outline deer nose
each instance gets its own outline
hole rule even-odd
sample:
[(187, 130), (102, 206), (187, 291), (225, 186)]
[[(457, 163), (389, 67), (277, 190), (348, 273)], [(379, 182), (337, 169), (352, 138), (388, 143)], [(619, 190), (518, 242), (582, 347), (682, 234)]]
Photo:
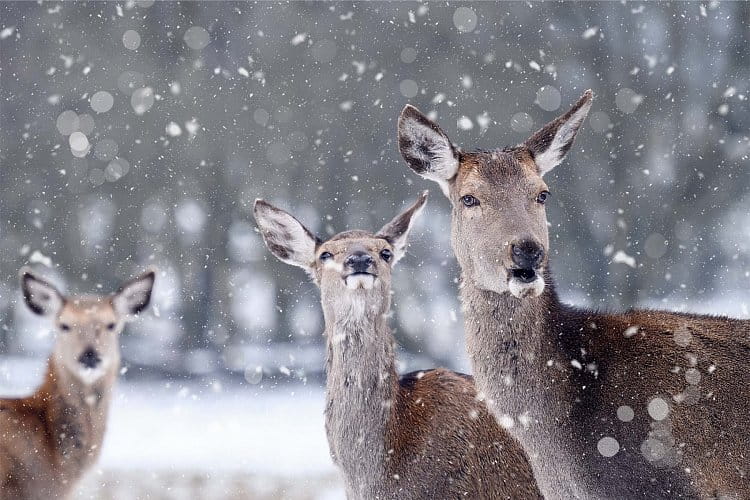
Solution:
[(97, 367), (101, 360), (101, 359), (96, 351), (93, 347), (89, 347), (79, 356), (78, 360), (84, 367), (92, 369)]
[(511, 244), (511, 255), (513, 263), (522, 269), (537, 269), (541, 264), (545, 254), (544, 249), (536, 242), (532, 240), (524, 240), (519, 242)]
[(373, 258), (365, 252), (358, 251), (348, 256), (345, 260), (345, 265), (350, 268), (351, 268), (354, 273), (360, 272), (368, 272), (373, 262)]

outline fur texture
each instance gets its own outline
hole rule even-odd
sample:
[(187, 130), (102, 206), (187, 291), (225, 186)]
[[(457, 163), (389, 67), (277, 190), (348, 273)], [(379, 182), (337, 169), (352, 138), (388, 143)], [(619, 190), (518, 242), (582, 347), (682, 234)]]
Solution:
[[(363, 231), (348, 231), (337, 235), (316, 247), (317, 262), (308, 270), (320, 287), (327, 345), (326, 428), (331, 455), (343, 474), (348, 496), (353, 499), (417, 499), (428, 498), (535, 499), (541, 497), (533, 478), (530, 464), (519, 446), (495, 421), (476, 393), (471, 378), (442, 369), (410, 374), (399, 379), (395, 367), (394, 340), (386, 321), (390, 309), (391, 269), (399, 254), (405, 250), (407, 234), (427, 198), (424, 193), (417, 202), (374, 234)], [(352, 275), (346, 263), (348, 255), (367, 253), (373, 260), (365, 275)], [(270, 249), (295, 245), (294, 239), (278, 241)], [(347, 286), (355, 276), (357, 283), (366, 279), (369, 287)], [(294, 249), (282, 248), (282, 255), (305, 254)], [(390, 260), (383, 259), (384, 249), (394, 253)], [(288, 234), (299, 234), (303, 230), (284, 230)], [(256, 212), (256, 217), (263, 217), (266, 211)]]
[[(545, 286), (525, 294), (539, 279), (525, 285), (513, 279), (513, 261), (510, 251), (514, 242), (532, 241), (548, 254), (549, 239), (545, 209), (537, 194), (547, 189), (541, 176), (567, 153), (591, 104), (591, 94), (587, 91), (570, 111), (545, 126), (521, 146), (492, 152), (462, 153), (457, 174), (448, 184), (452, 206), (451, 240), (462, 273), (461, 295), (468, 349), (476, 381), (496, 418), (518, 439), (529, 456), (542, 493), (549, 499), (750, 498), (749, 446), (750, 428), (742, 417), (750, 406), (750, 321), (657, 311), (632, 311), (615, 315), (572, 308), (559, 303), (545, 257), (534, 271)], [(460, 202), (466, 193), (475, 197), (479, 203), (468, 207)]]

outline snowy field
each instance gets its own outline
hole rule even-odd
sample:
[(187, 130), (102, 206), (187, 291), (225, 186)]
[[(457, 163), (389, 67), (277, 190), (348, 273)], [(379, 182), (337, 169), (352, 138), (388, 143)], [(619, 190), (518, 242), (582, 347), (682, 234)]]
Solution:
[[(299, 385), (286, 385), (269, 388), (263, 385), (227, 385), (217, 382), (203, 384), (196, 382), (120, 382), (116, 390), (100, 461), (83, 482), (76, 499), (337, 499), (345, 498), (340, 481), (328, 453), (323, 417), (324, 393), (322, 388)], [(41, 380), (44, 361), (2, 357), (0, 361), (0, 392), (3, 396), (28, 394)]]

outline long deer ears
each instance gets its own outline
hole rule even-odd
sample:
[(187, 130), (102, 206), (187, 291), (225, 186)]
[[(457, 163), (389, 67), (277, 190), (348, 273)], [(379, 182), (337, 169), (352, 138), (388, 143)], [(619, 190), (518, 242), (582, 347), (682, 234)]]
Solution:
[(592, 105), (593, 95), (592, 90), (587, 90), (583, 95), (568, 112), (545, 125), (524, 142), (534, 159), (539, 170), (539, 174), (543, 175), (550, 171), (562, 161), (572, 145), (578, 130), (586, 117)]
[(315, 252), (319, 242), (317, 238), (300, 222), (293, 216), (261, 199), (256, 199), (254, 209), (254, 215), (262, 236), (269, 250), (280, 260), (286, 263), (300, 267), (309, 272), (312, 271), (315, 259)]
[(376, 236), (387, 240), (392, 246), (394, 250), (394, 256), (393, 265), (405, 255), (408, 236), (413, 224), (421, 213), (427, 200), (428, 195), (428, 191), (423, 191), (414, 204), (393, 219), (379, 230)]
[(112, 296), (112, 303), (116, 311), (123, 316), (127, 316), (134, 315), (142, 311), (149, 305), (156, 274), (154, 269), (150, 269), (141, 275), (123, 284)]
[(416, 108), (407, 104), (399, 116), (398, 125), (398, 140), (400, 152), (412, 170), (423, 177), (438, 182), (444, 193), (448, 195), (448, 182), (455, 177), (459, 167), (458, 155), (450, 140), (437, 124), (427, 118)]
[(66, 301), (63, 296), (57, 289), (57, 288), (46, 281), (36, 276), (29, 267), (23, 267), (20, 272), (20, 278), (22, 291), (25, 303), (30, 310), (36, 314), (42, 316), (55, 316), (60, 310)]

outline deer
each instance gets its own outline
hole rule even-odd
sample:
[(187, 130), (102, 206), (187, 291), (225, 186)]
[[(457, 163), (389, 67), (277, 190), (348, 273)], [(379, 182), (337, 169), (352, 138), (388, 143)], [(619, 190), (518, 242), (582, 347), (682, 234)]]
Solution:
[(563, 304), (557, 295), (549, 262), (549, 236), (545, 205), (551, 194), (543, 176), (563, 161), (592, 105), (593, 93), (589, 90), (565, 113), (543, 126), (520, 145), (487, 151), (465, 151), (453, 144), (439, 125), (408, 104), (399, 115), (397, 131), (399, 151), (410, 169), (424, 178), (438, 183), (451, 204), (451, 244), (461, 271), (459, 293), (463, 313), (467, 349), (478, 390), (500, 424), (518, 440), (527, 453), (541, 491), (546, 499), (719, 498), (750, 498), (750, 425), (746, 422), (750, 403), (750, 321), (717, 316), (638, 309), (621, 312), (603, 312)]
[(332, 459), (342, 472), (348, 499), (417, 499), (426, 498), (541, 499), (529, 462), (522, 449), (494, 419), (484, 404), (479, 401), (471, 377), (442, 368), (397, 375), (393, 335), (388, 325), (393, 267), (405, 254), (408, 234), (428, 198), (425, 191), (418, 200), (375, 233), (362, 230), (349, 230), (322, 241), (292, 215), (260, 199), (255, 202), (254, 213), (261, 234), (269, 250), (281, 261), (304, 269), (319, 288), (324, 316), (327, 359), (325, 426)]
[(96, 461), (101, 451), (113, 389), (120, 370), (119, 336), (126, 322), (149, 306), (156, 271), (151, 269), (121, 286), (115, 293), (105, 296), (66, 296), (48, 281), (40, 277), (29, 268), (25, 267), (19, 272), (24, 303), (31, 312), (54, 322), (56, 337), (42, 384), (32, 395), (23, 398), (0, 399), (0, 500), (35, 500), (68, 498), (81, 478)]

